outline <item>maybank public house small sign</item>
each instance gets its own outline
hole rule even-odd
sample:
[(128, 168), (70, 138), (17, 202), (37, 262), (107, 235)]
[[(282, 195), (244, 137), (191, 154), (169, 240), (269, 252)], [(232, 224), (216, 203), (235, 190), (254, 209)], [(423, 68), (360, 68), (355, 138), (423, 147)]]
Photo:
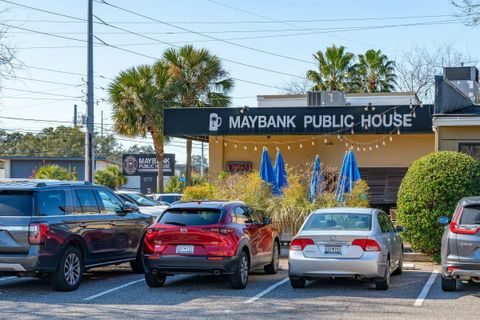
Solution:
[(323, 134), (335, 131), (340, 133), (344, 130), (347, 135), (352, 128), (357, 133), (389, 133), (399, 128), (403, 133), (430, 133), (432, 129), (432, 123), (431, 105), (421, 106), (375, 106), (375, 108), (355, 107), (307, 107), (275, 108), (250, 108), (246, 111), (238, 108), (205, 108), (165, 109), (165, 135), (229, 135), (262, 134)]

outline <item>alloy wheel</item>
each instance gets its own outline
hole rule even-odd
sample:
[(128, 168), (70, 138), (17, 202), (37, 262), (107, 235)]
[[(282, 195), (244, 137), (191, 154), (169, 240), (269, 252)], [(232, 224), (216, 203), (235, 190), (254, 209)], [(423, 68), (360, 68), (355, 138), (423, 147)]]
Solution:
[(244, 253), (242, 256), (242, 258), (240, 268), (241, 277), (242, 283), (246, 283), (248, 279), (248, 274), (249, 270), (248, 259)]
[(273, 259), (275, 270), (279, 270), (279, 262), (280, 264), (279, 257), (279, 248), (277, 242), (275, 242), (274, 246)]
[(81, 271), (80, 260), (78, 256), (74, 253), (69, 253), (65, 260), (64, 267), (64, 273), (65, 279), (68, 284), (73, 286), (74, 285), (79, 281)]

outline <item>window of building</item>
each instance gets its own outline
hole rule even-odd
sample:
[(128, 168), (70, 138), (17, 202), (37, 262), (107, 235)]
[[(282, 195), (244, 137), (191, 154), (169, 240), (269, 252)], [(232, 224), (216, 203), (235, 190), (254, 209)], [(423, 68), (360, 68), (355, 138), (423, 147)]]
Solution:
[(459, 143), (459, 151), (467, 154), (475, 158), (480, 160), (480, 143)]

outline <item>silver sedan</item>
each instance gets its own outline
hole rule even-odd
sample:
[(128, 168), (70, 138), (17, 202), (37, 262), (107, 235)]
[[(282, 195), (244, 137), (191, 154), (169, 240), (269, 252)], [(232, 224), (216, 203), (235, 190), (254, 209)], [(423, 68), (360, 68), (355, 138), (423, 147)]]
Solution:
[(305, 221), (300, 230), (291, 242), (289, 252), (289, 278), (293, 288), (305, 288), (306, 281), (318, 278), (331, 278), (344, 277), (358, 279), (373, 279), (378, 290), (386, 290), (390, 287), (390, 274), (401, 274), (403, 266), (403, 243), (398, 234), (402, 229), (401, 227), (394, 227), (389, 217), (382, 210), (366, 208), (332, 208), (328, 209), (322, 209), (312, 212)]

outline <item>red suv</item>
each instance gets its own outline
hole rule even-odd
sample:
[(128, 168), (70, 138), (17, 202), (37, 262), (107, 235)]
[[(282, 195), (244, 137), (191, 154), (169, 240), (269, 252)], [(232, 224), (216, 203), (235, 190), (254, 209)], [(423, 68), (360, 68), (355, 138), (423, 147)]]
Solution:
[(279, 268), (279, 260), (280, 246), (278, 230), (270, 224), (270, 218), (259, 219), (250, 207), (241, 202), (200, 201), (198, 202), (179, 202), (172, 205), (162, 214), (157, 223), (148, 228), (144, 241), (144, 254), (145, 276), (147, 284), (151, 287), (162, 287), (167, 276), (186, 273), (202, 274), (229, 275), (231, 287), (237, 289), (244, 289), (248, 282), (249, 271), (263, 267), (267, 274), (276, 274)]

